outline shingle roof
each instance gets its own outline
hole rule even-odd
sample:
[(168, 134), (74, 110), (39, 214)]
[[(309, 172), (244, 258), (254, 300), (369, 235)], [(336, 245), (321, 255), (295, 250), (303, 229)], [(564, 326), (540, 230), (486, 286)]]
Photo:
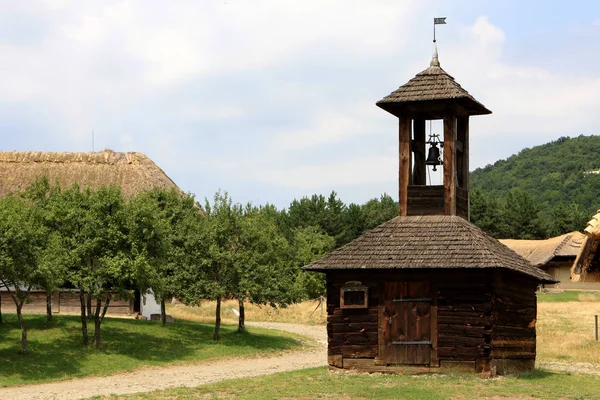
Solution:
[(376, 103), (381, 108), (397, 116), (396, 111), (399, 105), (411, 103), (453, 99), (472, 115), (480, 115), (492, 113), (484, 105), (480, 103), (456, 82), (453, 77), (440, 67), (436, 54), (432, 60), (430, 67), (419, 73), (413, 78), (393, 92)]
[(576, 231), (560, 236), (543, 240), (526, 240), (504, 239), (499, 241), (526, 259), (532, 264), (537, 266), (545, 264), (555, 257), (571, 257), (575, 258), (581, 250), (585, 237), (582, 233)]
[(458, 216), (402, 216), (393, 219), (367, 232), (353, 241), (303, 268), (307, 270), (320, 271), (350, 269), (403, 269), (466, 268), (503, 268), (524, 274), (540, 282), (555, 283), (555, 279), (530, 263), (471, 223)]
[(13, 192), (26, 189), (37, 179), (46, 176), (53, 185), (57, 181), (64, 187), (70, 187), (74, 182), (83, 187), (97, 189), (102, 186), (115, 185), (121, 187), (124, 195), (130, 197), (141, 191), (153, 188), (177, 188), (176, 184), (150, 159), (142, 153), (132, 152), (123, 153), (110, 150), (106, 150), (98, 152), (78, 153), (32, 152), (0, 152), (0, 196)]

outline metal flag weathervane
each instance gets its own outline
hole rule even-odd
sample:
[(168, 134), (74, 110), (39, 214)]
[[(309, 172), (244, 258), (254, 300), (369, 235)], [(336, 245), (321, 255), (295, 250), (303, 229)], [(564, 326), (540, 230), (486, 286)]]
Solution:
[(446, 24), (446, 21), (445, 21), (447, 17), (434, 17), (433, 34), (433, 40), (434, 44), (436, 42), (435, 29), (435, 25), (440, 24)]

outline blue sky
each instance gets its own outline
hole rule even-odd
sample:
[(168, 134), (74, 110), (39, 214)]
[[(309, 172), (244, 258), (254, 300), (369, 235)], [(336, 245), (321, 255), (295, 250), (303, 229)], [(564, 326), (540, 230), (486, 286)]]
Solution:
[(85, 1), (81, 0), (1, 1), (0, 23), (0, 150), (92, 151), (92, 130), (95, 150), (136, 151), (147, 154), (184, 190), (209, 199), (221, 187), (240, 202), (271, 203), (284, 208), (295, 198), (335, 190), (345, 202), (363, 203), (386, 192), (395, 197), (397, 190), (397, 119), (374, 104), (428, 66), (432, 49), (432, 17), (446, 16), (448, 25), (438, 26), (437, 35), (441, 66), (494, 114), (471, 118), (471, 167), (480, 167), (530, 147), (564, 136), (599, 134), (600, 120), (600, 1), (477, 1), (317, 0)]

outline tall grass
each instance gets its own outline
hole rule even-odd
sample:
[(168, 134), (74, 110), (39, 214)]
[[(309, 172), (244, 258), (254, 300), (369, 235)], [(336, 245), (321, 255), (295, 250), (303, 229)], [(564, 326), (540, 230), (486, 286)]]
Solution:
[[(245, 309), (246, 321), (275, 322), (281, 322), (311, 325), (318, 325), (325, 324), (327, 319), (325, 301), (321, 304), (317, 301), (307, 301), (301, 303), (290, 305), (284, 308), (280, 307), (276, 308), (266, 305), (261, 306), (245, 303)], [(215, 309), (216, 303), (213, 301), (203, 301), (199, 307), (189, 307), (182, 304), (167, 305), (167, 312), (176, 318), (192, 321), (211, 323), (215, 321)], [(233, 324), (239, 321), (233, 310), (239, 310), (238, 300), (228, 300), (222, 302), (221, 309), (223, 321)]]
[(596, 364), (600, 371), (600, 342), (595, 341), (595, 326), (594, 315), (600, 315), (600, 293), (590, 292), (567, 291), (556, 294), (545, 294), (539, 296), (537, 330), (537, 359), (541, 362), (561, 361), (566, 362), (580, 362)]

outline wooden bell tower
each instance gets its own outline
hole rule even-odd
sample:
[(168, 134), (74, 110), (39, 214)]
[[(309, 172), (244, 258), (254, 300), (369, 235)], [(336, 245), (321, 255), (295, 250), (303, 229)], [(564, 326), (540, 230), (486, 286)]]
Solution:
[[(375, 104), (399, 118), (399, 215), (457, 215), (469, 220), (469, 116), (474, 115), (482, 115), (492, 113), (485, 106), (477, 101), (440, 67), (436, 44), (430, 66), (393, 92)], [(427, 185), (426, 180), (426, 124), (427, 120), (443, 120), (443, 185)]]

